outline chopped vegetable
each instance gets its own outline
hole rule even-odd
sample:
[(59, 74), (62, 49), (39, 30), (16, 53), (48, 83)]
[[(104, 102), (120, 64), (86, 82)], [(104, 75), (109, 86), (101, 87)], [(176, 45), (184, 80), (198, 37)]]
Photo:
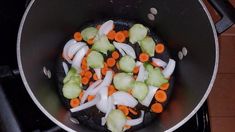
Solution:
[(158, 90), (155, 95), (155, 99), (159, 102), (163, 103), (164, 102), (167, 100), (167, 96), (165, 91), (161, 90)]
[(81, 66), (81, 63), (83, 58), (86, 54), (89, 49), (89, 47), (87, 46), (85, 46), (79, 50), (76, 54), (74, 58), (72, 63), (72, 67), (74, 67), (79, 73), (81, 69), (80, 70)]
[(149, 63), (144, 63), (144, 66), (147, 71), (150, 72), (154, 69), (152, 65)]
[(160, 59), (156, 58), (152, 58), (152, 62), (154, 63), (158, 66), (165, 68), (167, 65), (167, 63)]
[(78, 42), (74, 39), (72, 39), (68, 41), (65, 45), (63, 49), (63, 53), (61, 54), (63, 54), (63, 58), (70, 63), (72, 62), (71, 59), (68, 55), (68, 51), (71, 45), (73, 45), (77, 43)]
[(148, 75), (148, 79), (146, 81), (147, 84), (153, 86), (159, 87), (163, 84), (168, 82), (169, 81), (165, 78), (164, 77), (161, 72), (161, 71), (157, 66), (156, 68), (150, 71)]
[(77, 52), (82, 48), (87, 45), (85, 44), (87, 43), (81, 42), (77, 42), (76, 44), (72, 45), (68, 48), (68, 56), (71, 60)]
[(82, 90), (80, 86), (80, 83), (74, 82), (68, 82), (63, 86), (62, 90), (64, 98), (65, 96), (68, 100), (69, 99), (77, 98)]
[(134, 80), (132, 76), (126, 73), (117, 73), (114, 77), (114, 78), (113, 82), (115, 87), (119, 90), (123, 91), (127, 91), (132, 88), (132, 87)]
[(74, 39), (77, 41), (81, 41), (83, 38), (80, 32), (75, 32), (74, 35)]
[(111, 45), (107, 37), (105, 36), (101, 36), (101, 37), (94, 41), (94, 46), (93, 44), (92, 49), (100, 52), (107, 55), (107, 51), (113, 51), (115, 49), (113, 45)]
[(147, 62), (149, 59), (149, 55), (145, 53), (141, 53), (139, 57), (139, 60), (142, 62)]
[(163, 106), (159, 103), (154, 103), (151, 107), (151, 111), (157, 113), (161, 113), (163, 110)]
[(89, 78), (85, 77), (82, 77), (82, 84), (87, 85), (89, 81)]
[(163, 90), (167, 90), (168, 89), (170, 84), (169, 83), (165, 83), (161, 85), (160, 89)]
[(126, 118), (122, 111), (118, 110), (112, 110), (109, 114), (107, 120), (107, 126), (110, 131), (115, 132), (120, 132), (122, 131), (127, 119)]
[(132, 89), (132, 95), (136, 98), (141, 101), (142, 100), (147, 96), (148, 92), (148, 88), (146, 84), (145, 83), (136, 81), (134, 84), (134, 87)]
[(87, 63), (89, 67), (94, 68), (103, 68), (104, 66), (104, 59), (101, 53), (100, 53), (96, 51), (90, 51), (92, 52), (88, 55), (87, 59)]
[(140, 41), (140, 45), (142, 52), (146, 53), (150, 56), (152, 56), (150, 57), (154, 56), (154, 50), (155, 44), (154, 40), (150, 37), (145, 37), (144, 39)]
[(89, 27), (84, 29), (83, 29), (81, 33), (82, 38), (86, 41), (88, 41), (90, 39), (96, 38), (95, 37), (98, 31), (95, 27)]
[(145, 68), (143, 65), (144, 64), (141, 64), (139, 70), (138, 77), (137, 75), (136, 81), (139, 81), (144, 82), (146, 80), (147, 76)]
[(107, 35), (108, 39), (110, 40), (114, 40), (116, 35), (116, 32), (113, 30), (111, 30)]
[(130, 108), (129, 109), (130, 113), (134, 115), (137, 115), (138, 114), (134, 109)]
[(114, 51), (112, 54), (112, 58), (117, 59), (118, 59), (120, 55), (119, 54), (117, 51)]
[(156, 45), (155, 48), (156, 53), (160, 54), (164, 52), (165, 48), (166, 47), (162, 44), (160, 43)]
[(81, 93), (80, 91), (79, 98), (81, 100), (84, 94), (84, 91), (82, 91)]
[(129, 72), (128, 73), (132, 72), (135, 66), (135, 61), (131, 56), (125, 55), (127, 56), (124, 56), (120, 59), (119, 64), (121, 70), (125, 72)]
[(147, 96), (144, 98), (145, 99), (140, 102), (140, 103), (145, 106), (148, 107), (149, 107), (150, 104), (155, 94), (158, 89), (158, 87), (150, 86), (148, 86), (148, 90), (149, 88)]
[(116, 33), (115, 36), (115, 41), (116, 41), (120, 43), (124, 42), (125, 40), (126, 39), (124, 34), (122, 34), (124, 33), (120, 31)]
[(69, 71), (65, 77), (63, 81), (64, 84), (68, 82), (73, 76), (80, 76), (77, 74), (77, 70), (75, 68), (71, 67)]
[(173, 59), (170, 59), (166, 67), (162, 72), (162, 74), (163, 74), (165, 78), (169, 78), (172, 74), (174, 71), (176, 63)]
[(128, 120), (126, 121), (126, 125), (133, 126), (137, 125), (143, 122), (144, 115), (144, 111), (142, 109), (141, 112), (141, 116), (140, 117), (136, 119)]
[(76, 107), (80, 104), (80, 100), (77, 98), (72, 99), (70, 101), (70, 105), (72, 108)]
[(129, 110), (126, 106), (122, 105), (118, 105), (117, 108), (123, 112), (125, 116), (126, 114), (126, 117), (129, 113)]
[(94, 44), (94, 38), (91, 38), (87, 40), (87, 43), (90, 45)]
[(111, 67), (115, 66), (116, 62), (117, 61), (113, 58), (108, 58), (107, 60), (107, 64), (110, 68)]
[(93, 80), (97, 81), (98, 79), (98, 77), (96, 73), (94, 74), (93, 75)]
[(133, 73), (136, 74), (139, 72), (139, 67), (135, 66), (133, 70)]
[(100, 68), (96, 68), (94, 69), (95, 73), (96, 74), (98, 79), (101, 79), (102, 75), (101, 74), (101, 69)]
[(136, 24), (132, 26), (129, 31), (129, 37), (130, 37), (129, 41), (133, 44), (144, 39), (146, 37), (148, 29), (141, 24)]
[(118, 91), (114, 93), (111, 95), (113, 96), (109, 96), (112, 97), (115, 105), (122, 105), (126, 106), (134, 108), (132, 107), (135, 107), (138, 103), (138, 101), (131, 95), (126, 92), (120, 91)]
[(85, 77), (90, 78), (92, 77), (92, 73), (90, 71), (86, 71), (84, 75)]
[(123, 43), (119, 43), (114, 41), (113, 43), (116, 48), (121, 49), (122, 49), (122, 51), (126, 52), (124, 54), (122, 53), (121, 53), (123, 57), (124, 55), (126, 54), (134, 58), (135, 60), (136, 56), (135, 51), (130, 45)]
[(105, 35), (106, 35), (112, 30), (114, 26), (114, 22), (112, 20), (108, 20), (110, 21), (107, 21), (101, 25), (98, 32), (100, 36)]
[(129, 36), (129, 32), (127, 30), (123, 30), (122, 32), (127, 39)]
[(115, 94), (116, 90), (113, 85), (110, 85), (108, 88), (108, 96), (111, 96), (114, 92)]
[(89, 86), (82, 97), (81, 102), (82, 105), (90, 94), (91, 96), (91, 93), (95, 87), (97, 87), (102, 81), (103, 80), (98, 80), (93, 83), (93, 84)]
[(68, 70), (69, 72), (68, 65), (64, 62), (62, 62), (62, 65), (65, 73), (67, 76)]

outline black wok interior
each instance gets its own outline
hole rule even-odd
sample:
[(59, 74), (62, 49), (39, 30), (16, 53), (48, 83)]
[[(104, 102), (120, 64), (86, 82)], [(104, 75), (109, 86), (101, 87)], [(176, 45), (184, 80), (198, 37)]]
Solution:
[[(69, 112), (67, 112), (59, 99), (57, 92), (57, 87), (54, 74), (52, 74), (52, 79), (48, 79), (43, 73), (43, 65), (54, 73), (54, 66), (59, 53), (65, 43), (77, 29), (80, 25), (84, 25), (87, 22), (113, 18), (118, 19), (122, 19), (139, 22), (145, 24), (158, 34), (158, 36), (164, 40), (168, 47), (172, 57), (177, 61), (177, 65), (175, 73), (175, 86), (168, 107), (160, 116), (157, 120), (139, 131), (153, 131), (151, 130), (162, 131), (167, 130), (174, 126), (192, 112), (203, 97), (209, 85), (214, 70), (215, 60), (215, 42), (212, 29), (208, 18), (201, 5), (198, 1), (190, 0), (137, 0), (101, 0), (103, 1), (88, 0), (84, 1), (80, 0), (72, 0), (68, 1), (64, 0), (36, 0), (29, 11), (25, 20), (20, 39), (20, 60), (22, 64), (22, 68), (29, 87), (32, 92), (42, 107), (54, 117), (52, 120), (59, 122), (76, 131), (90, 131), (81, 125), (77, 126), (69, 120)], [(184, 45), (188, 50), (188, 55), (182, 61), (177, 58), (177, 54)], [(155, 7), (158, 11), (155, 21), (150, 21), (147, 16), (151, 7)]]

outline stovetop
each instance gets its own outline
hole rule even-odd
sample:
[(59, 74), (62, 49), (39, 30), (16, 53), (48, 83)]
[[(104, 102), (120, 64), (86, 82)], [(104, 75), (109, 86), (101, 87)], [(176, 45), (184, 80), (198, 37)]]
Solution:
[[(8, 132), (29, 131), (37, 132), (46, 131), (50, 132), (59, 131), (63, 131), (45, 116), (37, 107), (33, 102), (27, 92), (23, 84), (19, 75), (17, 75), (12, 77), (4, 79), (0, 81), (0, 131)], [(24, 11), (29, 0), (16, 0), (10, 1), (6, 0), (2, 0), (0, 4), (0, 41), (1, 45), (0, 52), (0, 71), (3, 66), (7, 66), (11, 69), (17, 69), (16, 50), (16, 41), (19, 24)], [(210, 128), (208, 116), (207, 103), (205, 103), (196, 114), (186, 123), (183, 126), (176, 130), (176, 132), (209, 132)], [(15, 74), (18, 74), (17, 70), (14, 70)], [(0, 79), (4, 76), (0, 75)]]

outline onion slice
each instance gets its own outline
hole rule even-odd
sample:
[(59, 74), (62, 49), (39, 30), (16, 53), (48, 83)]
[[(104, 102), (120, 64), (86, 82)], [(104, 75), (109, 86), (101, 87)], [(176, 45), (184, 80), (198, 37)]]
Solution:
[(107, 21), (101, 25), (100, 29), (99, 29), (98, 33), (100, 36), (105, 34), (106, 35), (112, 30), (114, 26), (114, 22), (112, 20), (108, 20), (110, 21)]
[(106, 115), (105, 113), (105, 117), (102, 117), (101, 121), (101, 125), (104, 126), (106, 122), (106, 120), (109, 114), (115, 107), (113, 103), (113, 100), (110, 96), (107, 101), (108, 101), (107, 110)]
[(90, 85), (84, 93), (83, 97), (82, 95), (81, 104), (83, 104), (84, 103), (90, 93), (90, 91), (91, 93), (93, 89), (99, 85), (102, 81), (103, 80), (99, 80), (95, 81), (92, 85)]
[(152, 62), (156, 64), (161, 67), (165, 68), (167, 65), (167, 63), (162, 60), (158, 58), (152, 58)]
[(101, 80), (101, 69), (99, 68), (95, 68), (94, 70), (99, 80), (100, 78)]
[(144, 114), (144, 112), (145, 111), (141, 110), (141, 116), (139, 118), (135, 119), (128, 120), (126, 121), (126, 125), (133, 126), (137, 125), (143, 122)]
[(83, 47), (87, 45), (86, 44), (85, 42), (78, 42), (74, 44), (69, 47), (68, 52), (68, 57), (72, 59), (77, 52)]
[(118, 44), (113, 43), (113, 45), (114, 45), (117, 50), (118, 48), (118, 50), (122, 56), (125, 56), (126, 54), (120, 46), (118, 46)]
[(86, 54), (89, 49), (89, 47), (87, 46), (85, 46), (81, 48), (76, 54), (74, 58), (72, 63), (72, 67), (74, 67), (79, 73), (81, 68), (81, 63), (83, 58)]
[(91, 101), (80, 105), (74, 108), (70, 109), (71, 112), (76, 112), (86, 109), (95, 105), (96, 105), (99, 100), (100, 100), (100, 96), (99, 95), (95, 95), (97, 96), (92, 100)]
[(108, 71), (107, 70), (106, 75), (103, 80), (101, 84), (94, 89), (90, 94), (91, 95), (95, 95), (99, 92), (102, 87), (105, 87), (110, 85), (112, 81), (112, 75), (113, 75), (112, 71)]
[(118, 91), (118, 92), (113, 93), (111, 97), (112, 97), (115, 105), (124, 105), (129, 107), (133, 107), (132, 108), (136, 106), (138, 103), (138, 102), (134, 97), (127, 93), (122, 91)]
[(139, 81), (144, 82), (144, 81), (147, 77), (146, 78), (147, 73), (146, 72), (143, 64), (141, 64), (139, 68), (139, 72), (137, 77), (136, 80), (137, 81)]
[(172, 74), (174, 71), (176, 63), (175, 60), (171, 59), (170, 59), (166, 67), (162, 72), (162, 74), (163, 74), (165, 78), (169, 78)]
[(104, 87), (103, 87), (100, 89), (99, 94), (101, 97), (100, 101), (98, 102), (97, 102), (96, 106), (101, 112), (106, 113), (107, 113), (108, 103), (108, 87), (106, 86)]
[(144, 99), (144, 100), (140, 102), (141, 104), (147, 107), (149, 107), (150, 104), (156, 92), (159, 88), (157, 87), (152, 86), (148, 86), (149, 91), (147, 95)]
[(134, 58), (135, 60), (136, 58), (135, 50), (129, 45), (124, 43), (119, 43), (114, 41), (113, 44), (116, 46), (114, 47), (119, 47), (120, 48), (128, 55)]
[(139, 66), (143, 65), (143, 63), (139, 61), (136, 61), (136, 67), (141, 67)]
[(62, 62), (62, 65), (65, 73), (67, 76), (67, 74), (69, 70), (68, 65), (64, 62)]
[(63, 58), (70, 63), (72, 62), (71, 59), (71, 57), (70, 59), (68, 55), (68, 51), (70, 47), (70, 46), (75, 44), (78, 42), (74, 39), (70, 39), (65, 45), (63, 49), (63, 53), (61, 54), (63, 54)]

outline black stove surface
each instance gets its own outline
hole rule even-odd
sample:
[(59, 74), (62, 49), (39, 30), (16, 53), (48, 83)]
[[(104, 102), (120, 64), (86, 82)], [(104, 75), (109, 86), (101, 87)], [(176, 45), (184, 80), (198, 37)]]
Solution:
[[(27, 92), (23, 84), (19, 75), (7, 79), (1, 80), (0, 85), (0, 131), (8, 132), (27, 131), (39, 132), (44, 131), (52, 132), (55, 131), (63, 131), (46, 117), (37, 107), (33, 102)], [(7, 0), (2, 0), (0, 3), (0, 42), (1, 46), (0, 51), (0, 80), (2, 76), (1, 74), (3, 66), (7, 66), (11, 69), (17, 69), (16, 50), (16, 43), (18, 28), (24, 11), (29, 0), (15, 0), (11, 1)], [(208, 117), (207, 103), (205, 103), (195, 115), (186, 123), (183, 126), (176, 130), (176, 132), (209, 132), (210, 130), (209, 122)], [(14, 72), (17, 73), (17, 70)]]

